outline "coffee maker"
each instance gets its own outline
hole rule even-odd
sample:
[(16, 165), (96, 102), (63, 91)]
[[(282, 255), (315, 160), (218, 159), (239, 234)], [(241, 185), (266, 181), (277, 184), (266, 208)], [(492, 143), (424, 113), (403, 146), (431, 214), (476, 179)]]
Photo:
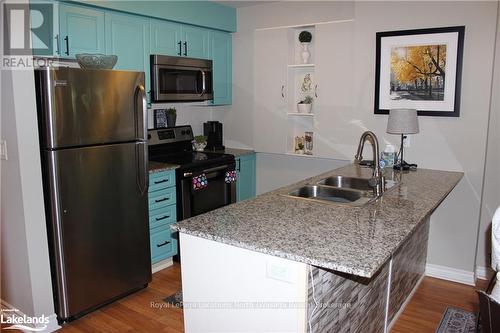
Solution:
[(204, 123), (204, 135), (207, 136), (207, 145), (205, 149), (210, 150), (224, 150), (223, 141), (223, 124), (217, 121), (209, 121)]

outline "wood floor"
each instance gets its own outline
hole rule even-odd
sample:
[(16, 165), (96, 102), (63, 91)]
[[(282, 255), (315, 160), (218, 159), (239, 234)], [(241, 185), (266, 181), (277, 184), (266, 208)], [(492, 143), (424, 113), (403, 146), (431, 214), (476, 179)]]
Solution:
[[(153, 275), (153, 280), (149, 287), (64, 326), (59, 332), (69, 333), (74, 332), (183, 332), (183, 317), (182, 310), (175, 308), (159, 308), (154, 306), (164, 304), (161, 299), (174, 293), (181, 287), (180, 276), (180, 268), (179, 264), (174, 265)], [(447, 306), (457, 307), (470, 311), (478, 311), (478, 302), (476, 293), (474, 288), (469, 286), (428, 277), (425, 277), (412, 299), (396, 323), (391, 332), (396, 333), (410, 333), (414, 332), (423, 333), (434, 333)], [(486, 282), (482, 281), (478, 284), (478, 288), (485, 288)]]

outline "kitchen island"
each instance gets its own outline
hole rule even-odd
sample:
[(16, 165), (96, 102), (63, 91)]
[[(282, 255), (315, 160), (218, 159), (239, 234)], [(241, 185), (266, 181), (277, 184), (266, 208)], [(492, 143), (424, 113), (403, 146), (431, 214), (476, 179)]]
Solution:
[(420, 169), (412, 172), (389, 172), (386, 176), (400, 184), (372, 203), (359, 207), (330, 203), (323, 203), (284, 196), (301, 185), (312, 184), (333, 175), (339, 175), (370, 178), (372, 170), (353, 165), (349, 165), (274, 191), (180, 222), (173, 227), (180, 232), (185, 327), (187, 331), (207, 331), (382, 332), (388, 329), (424, 274), (430, 215), (462, 178), (462, 173)]

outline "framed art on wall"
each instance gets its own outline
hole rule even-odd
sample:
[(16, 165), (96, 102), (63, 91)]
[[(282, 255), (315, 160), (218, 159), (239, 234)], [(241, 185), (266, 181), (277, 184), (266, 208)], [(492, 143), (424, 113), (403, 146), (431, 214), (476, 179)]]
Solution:
[(383, 32), (376, 33), (376, 65), (375, 88), (375, 114), (388, 114), (390, 109), (402, 108), (417, 109), (419, 116), (437, 116), (458, 117), (460, 112), (460, 100), (464, 36), (465, 26)]

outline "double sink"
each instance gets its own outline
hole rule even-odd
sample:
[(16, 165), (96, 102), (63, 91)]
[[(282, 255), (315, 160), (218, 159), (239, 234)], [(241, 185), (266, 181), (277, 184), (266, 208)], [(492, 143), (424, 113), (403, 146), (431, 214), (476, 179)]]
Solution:
[[(321, 180), (314, 184), (303, 185), (291, 191), (285, 196), (296, 198), (310, 200), (318, 202), (326, 202), (350, 205), (351, 206), (362, 206), (379, 198), (375, 193), (370, 179), (363, 178), (349, 177), (339, 175), (329, 177)], [(397, 185), (396, 181), (388, 180), (384, 180), (385, 192)]]

